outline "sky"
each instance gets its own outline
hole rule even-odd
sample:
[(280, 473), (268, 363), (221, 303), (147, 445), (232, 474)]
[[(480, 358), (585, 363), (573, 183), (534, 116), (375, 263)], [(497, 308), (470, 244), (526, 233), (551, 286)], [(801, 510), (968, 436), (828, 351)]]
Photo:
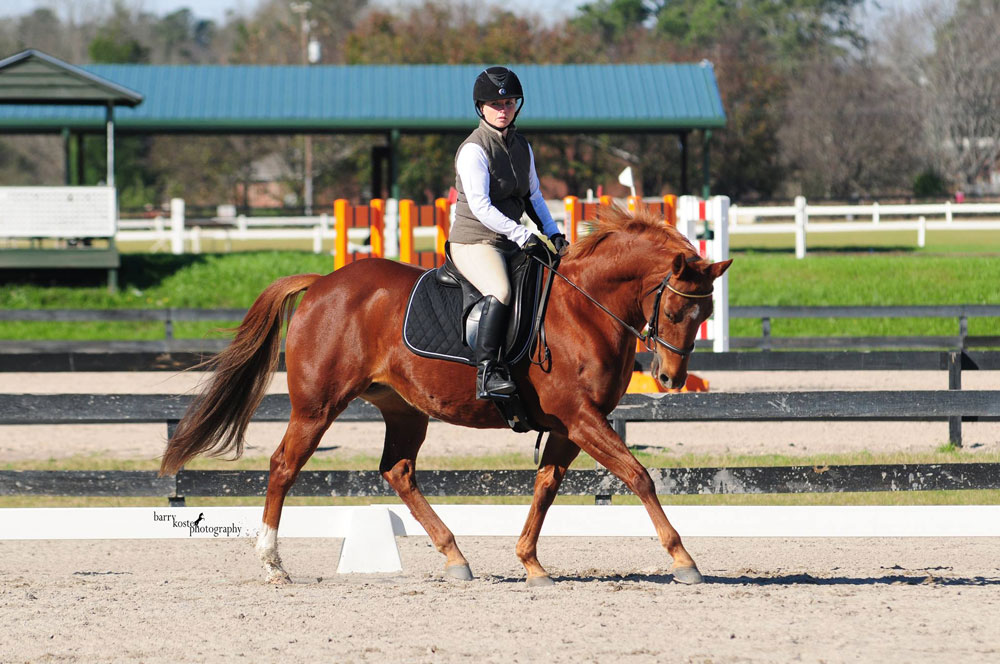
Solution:
[[(156, 15), (162, 16), (185, 7), (191, 9), (196, 17), (212, 19), (220, 23), (224, 21), (230, 11), (237, 15), (250, 15), (259, 3), (259, 0), (125, 0), (128, 6), (140, 8)], [(88, 9), (107, 10), (112, 4), (112, 0), (0, 0), (0, 17), (22, 15), (41, 7), (51, 7), (62, 14), (67, 7), (74, 5), (79, 9), (83, 5)], [(554, 18), (561, 18), (570, 14), (574, 8), (589, 0), (504, 0), (502, 5), (517, 10), (529, 9)], [(407, 4), (405, 0), (373, 0), (372, 4), (386, 6), (395, 6), (401, 4)], [(495, 5), (500, 0), (494, 0)]]

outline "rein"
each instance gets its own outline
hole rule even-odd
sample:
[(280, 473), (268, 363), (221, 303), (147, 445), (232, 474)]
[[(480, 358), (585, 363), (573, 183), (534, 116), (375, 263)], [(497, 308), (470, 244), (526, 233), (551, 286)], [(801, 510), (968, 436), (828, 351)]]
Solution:
[[(714, 289), (704, 293), (690, 293), (679, 290), (669, 284), (670, 279), (674, 276), (669, 271), (657, 288), (652, 289), (643, 295), (643, 299), (655, 291), (656, 295), (651, 316), (641, 332), (623, 320), (568, 278), (557, 270), (558, 260), (551, 264), (547, 263), (539, 258), (532, 255), (532, 258), (550, 270), (550, 276), (546, 291), (551, 284), (551, 274), (557, 275), (605, 313), (610, 316), (630, 333), (643, 343), (647, 349), (652, 352), (654, 348), (650, 345), (649, 340), (659, 344), (678, 355), (687, 356), (693, 352), (694, 344), (686, 348), (680, 348), (661, 338), (658, 333), (658, 319), (664, 290), (668, 290), (683, 297), (695, 299), (711, 297)], [(547, 346), (544, 354), (547, 359), (549, 353)], [(544, 346), (544, 334), (542, 338)]]

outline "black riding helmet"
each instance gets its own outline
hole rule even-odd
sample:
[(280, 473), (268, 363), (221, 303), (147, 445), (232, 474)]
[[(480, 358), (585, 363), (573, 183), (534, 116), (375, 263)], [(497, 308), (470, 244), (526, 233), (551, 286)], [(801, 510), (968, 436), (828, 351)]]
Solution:
[(476, 111), (480, 118), (485, 120), (480, 106), (484, 103), (506, 98), (516, 98), (521, 102), (518, 106), (514, 116), (514, 121), (523, 106), (523, 90), (517, 75), (505, 67), (496, 66), (488, 68), (479, 74), (474, 84), (473, 97)]

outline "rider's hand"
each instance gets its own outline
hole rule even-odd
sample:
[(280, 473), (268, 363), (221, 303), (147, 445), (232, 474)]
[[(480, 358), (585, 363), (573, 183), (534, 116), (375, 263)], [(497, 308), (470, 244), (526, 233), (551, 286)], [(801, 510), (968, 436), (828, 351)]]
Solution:
[(536, 235), (532, 235), (526, 243), (521, 248), (528, 256), (533, 256), (546, 263), (551, 262), (552, 252), (545, 243)]
[(553, 246), (557, 255), (563, 255), (570, 245), (564, 234), (558, 233), (548, 237)]

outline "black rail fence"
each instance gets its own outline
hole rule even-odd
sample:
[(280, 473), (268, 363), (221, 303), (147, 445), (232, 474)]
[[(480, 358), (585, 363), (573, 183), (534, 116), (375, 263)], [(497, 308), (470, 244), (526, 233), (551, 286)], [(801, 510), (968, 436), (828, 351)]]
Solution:
[[(730, 317), (736, 319), (757, 319), (761, 321), (761, 337), (732, 337), (730, 343), (732, 349), (849, 349), (930, 348), (945, 349), (1000, 348), (1000, 335), (968, 335), (968, 318), (1000, 318), (1000, 305), (915, 305), (906, 306), (730, 306)], [(14, 309), (0, 310), (0, 321), (69, 322), (101, 321), (108, 322), (162, 322), (165, 337), (161, 340), (122, 342), (111, 342), (107, 349), (115, 349), (121, 352), (215, 352), (222, 349), (228, 341), (221, 339), (176, 339), (174, 327), (177, 322), (217, 322), (230, 324), (243, 318), (246, 309), (201, 309), (166, 308), (162, 309), (128, 309), (106, 310), (72, 309)], [(878, 336), (776, 337), (771, 334), (773, 320), (798, 318), (827, 319), (856, 318), (948, 318), (956, 320), (956, 334), (944, 336)], [(92, 347), (98, 342), (31, 341), (0, 341), (0, 352), (69, 351)]]
[[(700, 393), (651, 395), (627, 393), (609, 419), (623, 433), (627, 422), (808, 420), (905, 421), (1000, 421), (1000, 390), (931, 390), (923, 391)], [(721, 468), (657, 468), (650, 471), (659, 494), (779, 493), (1000, 488), (999, 464), (984, 463)], [(0, 495), (64, 495), (164, 497), (173, 505), (183, 504), (184, 497), (259, 496), (266, 491), (267, 471), (195, 471), (183, 469), (174, 477), (158, 478), (153, 471), (0, 471)], [(190, 402), (191, 396), (166, 395), (0, 394), (0, 424), (131, 423), (166, 423), (168, 436)], [(421, 488), (430, 496), (531, 495), (533, 488), (533, 470), (484, 470), (480, 471), (420, 471)], [(292, 494), (306, 496), (383, 496), (394, 495), (376, 471), (303, 471)], [(604, 470), (577, 470), (569, 472), (562, 493), (572, 495), (593, 495), (600, 505), (627, 491), (617, 479)], [(287, 395), (267, 395), (255, 415), (254, 421), (286, 421), (291, 413)], [(338, 418), (342, 421), (379, 421), (382, 417), (372, 405), (357, 400)]]

